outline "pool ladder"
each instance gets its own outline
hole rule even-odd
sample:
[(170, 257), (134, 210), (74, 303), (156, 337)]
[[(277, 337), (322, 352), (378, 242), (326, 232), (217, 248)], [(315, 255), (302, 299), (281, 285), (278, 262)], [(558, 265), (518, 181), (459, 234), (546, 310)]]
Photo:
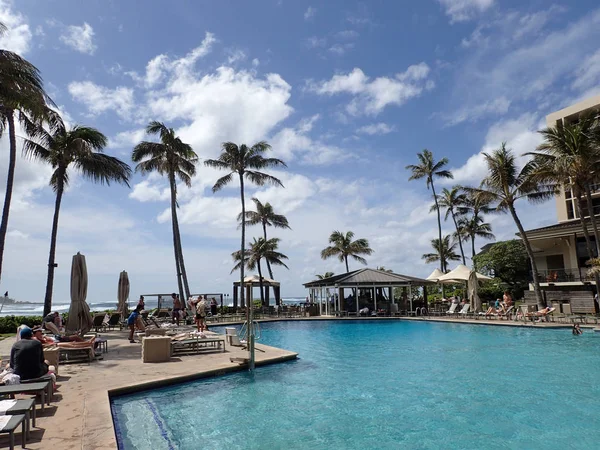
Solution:
[[(241, 328), (239, 333), (240, 335), (240, 339), (245, 340), (247, 340), (247, 334), (248, 330), (247, 329), (248, 321), (244, 322)], [(253, 321), (255, 340), (259, 340), (261, 337), (261, 332), (259, 324), (257, 321)]]

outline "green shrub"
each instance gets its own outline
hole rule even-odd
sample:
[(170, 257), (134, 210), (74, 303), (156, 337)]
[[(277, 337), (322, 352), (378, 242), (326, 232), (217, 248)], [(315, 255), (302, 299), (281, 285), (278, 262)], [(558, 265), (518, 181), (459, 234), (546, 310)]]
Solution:
[(0, 333), (4, 334), (7, 333), (16, 333), (18, 327), (23, 324), (32, 327), (41, 325), (43, 317), (39, 316), (7, 316), (3, 317), (0, 317)]

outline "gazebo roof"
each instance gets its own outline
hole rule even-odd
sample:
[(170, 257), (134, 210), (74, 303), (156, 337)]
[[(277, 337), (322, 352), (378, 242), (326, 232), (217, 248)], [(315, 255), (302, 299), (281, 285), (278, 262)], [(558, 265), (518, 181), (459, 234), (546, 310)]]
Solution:
[(304, 284), (305, 288), (314, 287), (332, 287), (336, 286), (341, 287), (372, 286), (397, 286), (418, 285), (433, 284), (432, 282), (419, 278), (382, 271), (368, 268), (364, 268), (320, 280), (315, 280)]
[[(244, 278), (244, 285), (250, 285), (250, 284), (254, 287), (259, 286), (260, 282), (260, 276), (256, 275), (251, 275)], [(276, 281), (269, 278), (263, 276), (262, 281), (263, 285), (270, 286), (280, 286), (280, 283)], [(240, 281), (234, 281), (233, 286), (240, 286)]]

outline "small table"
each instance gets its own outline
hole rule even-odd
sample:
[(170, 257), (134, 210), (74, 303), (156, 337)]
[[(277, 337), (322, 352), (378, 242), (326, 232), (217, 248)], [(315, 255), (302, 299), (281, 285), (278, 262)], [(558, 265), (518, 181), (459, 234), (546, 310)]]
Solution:
[[(8, 400), (15, 403), (4, 411), (4, 415), (24, 415), (26, 424), (26, 437), (29, 438), (31, 426), (36, 427), (36, 416), (35, 399), (29, 398), (30, 399)], [(0, 401), (0, 405), (1, 405), (3, 401)]]
[(25, 415), (12, 415), (6, 424), (0, 430), (0, 434), (8, 433), (10, 441), (9, 449), (14, 450), (14, 433), (17, 427), (20, 425), (22, 426), (22, 447), (25, 448), (26, 446), (26, 434)]
[(94, 342), (98, 344), (98, 346), (102, 352), (103, 353), (107, 353), (108, 351), (108, 340), (105, 338), (99, 337), (97, 338), (96, 338)]
[(50, 398), (46, 394), (50, 381), (41, 382), (24, 384), (0, 386), (0, 395), (9, 395), (13, 396), (20, 393), (31, 394), (41, 394), (41, 409), (43, 412), (46, 401), (49, 406), (50, 404)]

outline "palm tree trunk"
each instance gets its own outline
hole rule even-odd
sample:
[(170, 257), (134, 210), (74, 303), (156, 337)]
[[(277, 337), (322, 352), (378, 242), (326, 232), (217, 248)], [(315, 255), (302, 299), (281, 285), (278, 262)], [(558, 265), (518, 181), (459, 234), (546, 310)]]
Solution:
[(64, 177), (64, 170), (60, 170), (58, 174), (58, 182), (56, 194), (54, 215), (53, 220), (48, 265), (47, 281), (46, 288), (43, 313), (44, 317), (51, 312), (55, 263), (55, 258), (57, 237), (59, 217), (60, 208), (64, 189), (63, 181)]
[[(241, 254), (240, 275), (240, 286), (242, 287), (240, 296), (242, 305), (244, 302), (244, 277), (245, 245), (245, 203), (244, 184), (243, 173), (239, 173), (240, 183), (240, 190), (242, 211), (241, 244)], [(249, 354), (249, 364), (248, 368), (250, 372), (254, 372), (255, 364), (254, 331), (253, 328), (253, 303), (251, 298), (246, 300), (247, 310), (247, 339)]]
[[(274, 280), (273, 274), (270, 263), (267, 259), (266, 261), (268, 270), (270, 278)], [(267, 236), (266, 225), (263, 221), (263, 231), (265, 242), (267, 241)]]
[(533, 251), (524, 229), (520, 220), (517, 215), (515, 210), (514, 205), (510, 204), (509, 207), (510, 212), (517, 227), (526, 249), (531, 264), (534, 289), (538, 306), (540, 309), (545, 307), (545, 302), (542, 295), (539, 282), (539, 278), (537, 269), (537, 265), (535, 261)]
[(8, 109), (6, 116), (8, 121), (9, 135), (9, 164), (7, 177), (5, 197), (0, 228), (0, 277), (1, 279), (3, 257), (8, 224), (10, 207), (11, 203), (14, 180), (16, 161), (16, 141), (14, 117), (14, 111)]
[(462, 244), (462, 240), (460, 236), (458, 227), (455, 215), (453, 211), (452, 210), (452, 215), (453, 221), (455, 225), (456, 233), (457, 236), (461, 254), (463, 265), (467, 266), (466, 265), (466, 261), (464, 252)]
[[(178, 251), (179, 255), (180, 267), (180, 271), (182, 278), (183, 286), (186, 298), (187, 299), (191, 296), (185, 267), (182, 246), (181, 241), (181, 237), (178, 220), (177, 214), (175, 212), (175, 225), (177, 240)], [(188, 303), (186, 299), (186, 304)]]
[(440, 270), (445, 273), (445, 267), (444, 260), (445, 262), (444, 254), (444, 250), (442, 247), (442, 236), (441, 219), (437, 196), (435, 190), (434, 186), (433, 179), (430, 179), (432, 190), (433, 195), (436, 208), (438, 223), (438, 234), (440, 245)]
[(349, 273), (348, 258), (347, 256), (344, 256), (345, 264), (347, 273), (348, 271)]
[(600, 230), (598, 230), (597, 221), (596, 217), (594, 213), (593, 208), (591, 192), (589, 185), (587, 185), (585, 189), (586, 198), (588, 206), (588, 211), (593, 227), (594, 235), (596, 243), (596, 247), (598, 255), (600, 255)]
[[(581, 205), (581, 197), (580, 193), (575, 193), (575, 204), (582, 228), (585, 240), (589, 258), (593, 258), (593, 248), (591, 244), (591, 241), (585, 220), (582, 214)], [(596, 286), (596, 293), (600, 296), (600, 275), (594, 271), (594, 275)], [(588, 211), (589, 209), (589, 203), (588, 205)]]
[(183, 301), (187, 303), (187, 299), (184, 296), (183, 283), (182, 285), (181, 272), (179, 250), (177, 235), (178, 236), (177, 222), (176, 203), (176, 191), (175, 180), (174, 175), (170, 172), (169, 177), (171, 196), (171, 204), (172, 226), (174, 253), (176, 265), (177, 275), (177, 280), (180, 298), (180, 301)]
[(259, 286), (260, 292), (261, 306), (266, 306), (265, 303), (264, 290), (263, 292), (264, 286), (263, 288), (262, 272), (261, 268), (260, 259), (258, 259), (257, 265), (259, 277)]
[(471, 236), (472, 254), (472, 261), (473, 269), (476, 270), (475, 255), (476, 254), (475, 249), (475, 236), (473, 233)]

